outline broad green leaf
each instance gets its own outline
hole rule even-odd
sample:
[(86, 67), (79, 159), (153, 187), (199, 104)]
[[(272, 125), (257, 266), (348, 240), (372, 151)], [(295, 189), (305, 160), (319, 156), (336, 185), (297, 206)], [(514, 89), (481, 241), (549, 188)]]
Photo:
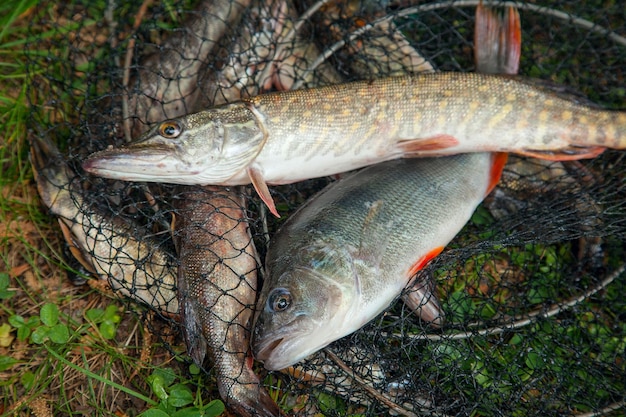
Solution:
[(85, 312), (85, 317), (86, 315), (87, 319), (95, 323), (99, 323), (104, 315), (104, 311), (101, 309), (97, 308), (94, 308), (90, 309)]
[(167, 401), (168, 395), (165, 389), (165, 381), (162, 375), (160, 375), (155, 372), (146, 379), (150, 383), (153, 393), (162, 401)]
[(104, 320), (106, 321), (110, 321), (113, 323), (118, 323), (121, 321), (121, 317), (119, 314), (119, 308), (114, 305), (109, 305), (106, 309), (104, 313)]
[(42, 326), (37, 328), (32, 332), (31, 337), (31, 341), (36, 344), (41, 344), (46, 340), (48, 339), (48, 334), (49, 328), (44, 326)]
[(139, 415), (139, 417), (170, 417), (170, 415), (164, 411), (157, 409), (149, 409)]
[(114, 338), (116, 334), (117, 327), (114, 323), (108, 320), (106, 320), (100, 324), (99, 328), (100, 332), (104, 338), (109, 340)]
[(22, 316), (18, 315), (13, 315), (8, 318), (8, 321), (10, 325), (14, 327), (19, 329), (21, 327), (26, 325), (26, 321), (25, 320)]
[(52, 342), (56, 343), (63, 344), (68, 342), (70, 337), (69, 331), (67, 326), (63, 324), (59, 323), (49, 329), (48, 336)]
[(176, 379), (177, 377), (176, 373), (170, 368), (158, 368), (151, 374), (154, 375), (159, 376), (163, 381), (163, 385), (168, 387), (172, 385)]
[(31, 333), (31, 332), (30, 328), (26, 326), (22, 326), (17, 328), (17, 334), (18, 340), (23, 342), (23, 341), (27, 340)]
[(188, 408), (181, 409), (175, 412), (170, 416), (172, 417), (204, 417), (206, 413), (202, 410), (201, 410), (196, 407), (186, 407)]
[(198, 375), (201, 373), (201, 369), (194, 363), (191, 363), (189, 366), (189, 373), (192, 375)]
[(182, 384), (176, 384), (170, 388), (170, 396), (168, 399), (168, 404), (178, 408), (193, 403), (194, 397), (190, 389), (186, 386)]
[(203, 407), (205, 417), (215, 417), (220, 415), (225, 411), (225, 407), (224, 403), (220, 400), (214, 400), (210, 402), (210, 403)]
[(19, 361), (9, 356), (0, 356), (0, 372), (9, 369)]
[(57, 305), (52, 303), (48, 303), (43, 305), (40, 312), (40, 316), (42, 323), (50, 327), (55, 326), (58, 322), (59, 315), (59, 311)]

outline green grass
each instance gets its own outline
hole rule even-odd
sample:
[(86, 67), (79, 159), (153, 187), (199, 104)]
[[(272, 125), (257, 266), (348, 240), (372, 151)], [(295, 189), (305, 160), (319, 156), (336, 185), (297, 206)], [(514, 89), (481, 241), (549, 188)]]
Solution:
[[(80, 79), (74, 79), (68, 92), (52, 81), (67, 76), (62, 58), (51, 64), (44, 59), (50, 54), (67, 59), (68, 53), (55, 41), (77, 29), (76, 22), (62, 22), (53, 27), (29, 28), (37, 0), (0, 5), (0, 130), (3, 134), (0, 152), (0, 326), (0, 415), (122, 415), (146, 417), (216, 415), (223, 410), (212, 378), (189, 364), (182, 340), (174, 336), (154, 337), (166, 333), (165, 324), (145, 310), (86, 286), (73, 286), (67, 276), (82, 273), (63, 254), (64, 243), (55, 219), (49, 216), (38, 200), (28, 159), (29, 116), (33, 111), (27, 99), (46, 94), (32, 94), (25, 80), (36, 79), (41, 83), (35, 86), (61, 102), (48, 109), (40, 102), (36, 114), (40, 121), (72, 120), (81, 101), (79, 92), (88, 91)], [(612, 394), (624, 391), (626, 329), (620, 318), (626, 317), (622, 279), (563, 315), (533, 322), (507, 335), (477, 335), (461, 340), (444, 339), (417, 345), (406, 336), (384, 342), (400, 363), (410, 364), (415, 377), (426, 375), (424, 386), (441, 397), (471, 398), (476, 407), (472, 415), (492, 415), (520, 400), (530, 403), (540, 398), (557, 412), (563, 410), (583, 412), (620, 400)], [(550, 245), (535, 244), (512, 248), (500, 248), (470, 257), (466, 262), (439, 271), (438, 280), (452, 330), (464, 330), (469, 321), (480, 320), (490, 325), (504, 315), (550, 306), (551, 300), (569, 298), (592, 281), (572, 282), (562, 278), (564, 264), (577, 262), (570, 243)], [(275, 373), (266, 377), (272, 395), (285, 411), (301, 411), (308, 402), (315, 402), (322, 413), (358, 414), (363, 408), (314, 387), (290, 400), (289, 391), (294, 387)], [(475, 230), (466, 244), (492, 239), (494, 233)], [(565, 393), (551, 402), (544, 398), (555, 384), (563, 388)], [(481, 210), (473, 220), (481, 226), (489, 226), (493, 220)], [(30, 46), (28, 56), (24, 56), (23, 47), (36, 39), (57, 50)], [(406, 333), (424, 334), (424, 330), (407, 321)], [(613, 269), (624, 254), (618, 250), (608, 262)], [(93, 72), (94, 62), (84, 62), (78, 71)], [(521, 393), (511, 391), (516, 384), (528, 384), (529, 389)], [(82, 29), (97, 24), (97, 19), (81, 22)], [(168, 3), (167, 8), (173, 21), (176, 8)], [(589, 401), (585, 392), (595, 392), (595, 402)], [(54, 18), (53, 5), (42, 11)], [(501, 275), (504, 265), (508, 273), (505, 286)], [(541, 62), (545, 67), (556, 66), (557, 62)], [(568, 80), (563, 71), (556, 78)], [(69, 131), (58, 135), (70, 137)]]
[[(45, 10), (36, 10), (37, 0), (25, 0), (18, 3), (3, 2), (0, 9), (0, 129), (3, 133), (0, 153), (0, 415), (70, 416), (87, 414), (103, 416), (124, 415), (166, 416), (219, 415), (223, 410), (223, 404), (204, 388), (212, 384), (203, 373), (190, 372), (184, 357), (171, 355), (170, 349), (184, 350), (179, 340), (168, 340), (172, 347), (166, 350), (146, 326), (141, 308), (89, 288), (71, 284), (67, 274), (79, 273), (66, 263), (62, 250), (64, 244), (55, 220), (39, 202), (28, 159), (29, 116), (31, 111), (28, 100), (29, 88), (25, 81), (41, 74), (63, 76), (62, 69), (48, 66), (45, 59), (53, 50), (29, 48), (29, 56), (24, 55), (24, 46), (36, 40), (47, 47), (77, 27), (71, 22), (52, 28), (28, 28), (35, 13), (54, 14), (52, 2)], [(68, 99), (64, 113), (69, 113), (76, 102), (68, 91), (61, 95), (58, 91), (54, 94)], [(43, 83), (35, 87), (55, 90), (56, 86)], [(43, 118), (65, 116), (58, 114), (38, 114)], [(94, 22), (82, 22), (83, 27)]]

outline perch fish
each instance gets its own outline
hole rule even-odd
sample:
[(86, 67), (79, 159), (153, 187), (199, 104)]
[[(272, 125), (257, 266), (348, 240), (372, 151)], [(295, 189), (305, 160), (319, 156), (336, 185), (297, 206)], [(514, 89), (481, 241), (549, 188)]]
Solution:
[(498, 182), (507, 154), (473, 153), (440, 158), (395, 160), (369, 167), (330, 185), (291, 216), (271, 240), (266, 260), (266, 277), (258, 302), (252, 345), (255, 356), (268, 370), (282, 369), (295, 363), (332, 342), (359, 329), (385, 309), (419, 271), (448, 244), (467, 222), (478, 205)]
[(178, 314), (178, 302), (176, 293), (175, 268), (176, 260), (171, 258), (158, 242), (149, 236), (148, 231), (119, 217), (104, 213), (97, 206), (88, 203), (77, 177), (58, 150), (47, 138), (36, 137), (32, 140), (30, 157), (39, 194), (43, 202), (58, 219), (64, 236), (74, 257), (88, 270), (96, 275), (106, 279), (113, 290), (128, 297), (166, 313)]
[(293, 91), (271, 93), (191, 114), (159, 124), (135, 141), (121, 148), (104, 150), (91, 155), (83, 163), (84, 169), (93, 174), (113, 179), (191, 184), (236, 185), (252, 183), (272, 212), (277, 215), (267, 184), (283, 184), (342, 172), (400, 157), (437, 156), (470, 152), (496, 151), (511, 152), (548, 159), (563, 160), (594, 157), (607, 148), (626, 149), (626, 112), (605, 110), (581, 103), (540, 82), (508, 75), (446, 72), (385, 78)]

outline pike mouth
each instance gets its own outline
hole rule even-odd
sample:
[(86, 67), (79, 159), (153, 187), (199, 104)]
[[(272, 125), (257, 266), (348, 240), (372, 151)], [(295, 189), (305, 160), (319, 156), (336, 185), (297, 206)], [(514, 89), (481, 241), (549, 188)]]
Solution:
[(179, 178), (186, 175), (194, 175), (195, 173), (177, 171), (174, 167), (175, 162), (170, 155), (164, 153), (150, 152), (141, 152), (125, 153), (121, 150), (109, 150), (94, 154), (84, 161), (82, 164), (83, 169), (88, 173), (106, 178), (131, 181), (161, 181), (166, 182), (170, 178)]

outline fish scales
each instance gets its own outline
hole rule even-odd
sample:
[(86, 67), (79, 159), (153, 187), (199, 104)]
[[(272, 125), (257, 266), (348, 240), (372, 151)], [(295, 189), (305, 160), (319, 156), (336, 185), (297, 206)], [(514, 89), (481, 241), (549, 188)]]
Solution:
[(178, 294), (184, 326), (183, 331), (190, 355), (198, 365), (202, 366), (207, 353), (216, 367), (218, 388), (223, 399), (242, 416), (254, 415), (271, 416), (279, 415), (278, 408), (261, 384), (252, 367), (253, 358), (249, 344), (257, 287), (257, 270), (258, 260), (245, 213), (243, 196), (230, 188), (215, 187), (193, 188), (186, 188), (177, 196), (174, 239), (179, 253)]
[(239, 185), (252, 183), (272, 212), (278, 215), (266, 184), (284, 184), (348, 171), (383, 161), (403, 157), (436, 156), (473, 152), (511, 152), (544, 159), (565, 160), (595, 157), (606, 148), (626, 149), (626, 112), (599, 109), (544, 82), (507, 75), (464, 73), (433, 73), (384, 78), (302, 90), (265, 94), (164, 122), (133, 142), (121, 148), (104, 150), (91, 155), (83, 164), (85, 171), (113, 179), (209, 185)]
[[(359, 154), (367, 143), (376, 143), (378, 149), (382, 151), (393, 146), (392, 138), (400, 141), (448, 135), (457, 138), (461, 142), (458, 146), (437, 150), (439, 154), (456, 152), (475, 151), (477, 142), (480, 150), (491, 150), (484, 143), (495, 143), (514, 151), (521, 136), (530, 138), (523, 144), (526, 148), (538, 151), (573, 145), (588, 146), (589, 142), (609, 147), (626, 147), (626, 115), (622, 112), (601, 110), (568, 100), (545, 88), (539, 87), (520, 78), (466, 73), (439, 73), (435, 74), (378, 79), (373, 81), (342, 84), (314, 89), (262, 95), (248, 101), (263, 117), (263, 123), (271, 136), (260, 156), (278, 153), (292, 159), (293, 153), (312, 150), (300, 158), (311, 159), (319, 155)], [(517, 125), (521, 114), (537, 122), (525, 126), (523, 131), (510, 128)], [(293, 142), (285, 140), (296, 134), (299, 140)], [(284, 147), (283, 142), (291, 143), (291, 147)], [(611, 126), (605, 130), (600, 126)]]
[(500, 156), (486, 153), (472, 153), (443, 158), (403, 159), (372, 166), (328, 186), (289, 218), (271, 240), (266, 260), (266, 278), (258, 301), (253, 343), (256, 357), (269, 369), (281, 369), (300, 360), (331, 342), (360, 328), (386, 308), (402, 291), (416, 272), (445, 246), (466, 223), (499, 176), (499, 170), (492, 169)]
[[(268, 270), (275, 275), (285, 271), (276, 269), (275, 259), (283, 259), (281, 253), (295, 254), (298, 249), (310, 245), (310, 241), (331, 242), (339, 248), (343, 246), (357, 250), (363, 246), (373, 249), (380, 243), (385, 248), (377, 267), (383, 274), (381, 280), (395, 280), (397, 276), (403, 275), (410, 278), (407, 272), (416, 260), (412, 253), (425, 253), (433, 248), (431, 243), (438, 236), (445, 236), (450, 234), (446, 229), (446, 223), (434, 226), (425, 220), (435, 214), (452, 222), (458, 218), (468, 219), (476, 207), (469, 205), (466, 210), (458, 210), (459, 201), (482, 200), (487, 190), (490, 157), (483, 154), (459, 158), (457, 164), (445, 163), (445, 158), (416, 162), (395, 161), (361, 174), (358, 181), (342, 181), (336, 185), (334, 192), (321, 194), (312, 205), (307, 205), (285, 225), (285, 231), (274, 239), (268, 257)], [(361, 281), (362, 291), (368, 301), (378, 296), (379, 283), (372, 281)], [(367, 216), (371, 215), (372, 205), (379, 200), (383, 205), (375, 214), (375, 222), (366, 223)], [(397, 189), (401, 184), (407, 187), (405, 192), (388, 193), (389, 189)], [(378, 239), (387, 232), (394, 234), (383, 242)], [(291, 238), (283, 239), (288, 230)], [(409, 169), (413, 164), (420, 169)], [(372, 232), (367, 236), (363, 231)], [(410, 184), (420, 184), (419, 188)]]

